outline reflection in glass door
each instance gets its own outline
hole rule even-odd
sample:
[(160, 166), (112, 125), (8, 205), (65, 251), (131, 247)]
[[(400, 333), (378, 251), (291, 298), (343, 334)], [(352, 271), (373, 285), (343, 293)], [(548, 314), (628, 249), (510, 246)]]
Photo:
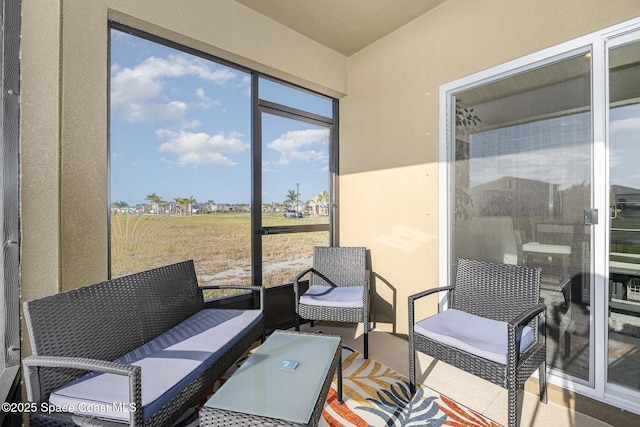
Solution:
[(609, 135), (610, 205), (608, 327), (608, 383), (640, 391), (640, 171), (638, 160), (640, 156), (640, 41), (611, 49), (609, 53)]
[(549, 366), (585, 381), (592, 379), (592, 334), (590, 310), (591, 300), (591, 227), (585, 224), (585, 211), (591, 208), (592, 123), (591, 108), (591, 55), (586, 50), (547, 65), (462, 91), (455, 94), (455, 139), (450, 156), (454, 163), (451, 179), (453, 234), (453, 258), (462, 257), (504, 263), (534, 265), (542, 268), (541, 300), (547, 305), (547, 362)]

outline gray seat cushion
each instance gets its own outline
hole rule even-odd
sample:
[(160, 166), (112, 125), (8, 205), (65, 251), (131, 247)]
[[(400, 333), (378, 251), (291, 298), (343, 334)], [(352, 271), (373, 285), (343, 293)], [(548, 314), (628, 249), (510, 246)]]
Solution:
[[(502, 322), (478, 316), (454, 309), (449, 309), (427, 318), (415, 324), (414, 330), (421, 335), (492, 361), (506, 365), (508, 356), (508, 326), (506, 322)], [(533, 343), (535, 336), (532, 328), (527, 326), (518, 328), (517, 335), (520, 340), (520, 354), (524, 351)]]
[[(143, 420), (147, 420), (189, 384), (208, 369), (262, 319), (262, 310), (205, 309), (200, 311), (173, 328), (133, 351), (117, 359), (118, 362), (140, 366), (142, 378), (142, 408), (134, 408), (143, 411)], [(129, 389), (127, 377), (111, 374), (89, 373), (50, 394), (49, 404), (56, 406), (68, 405), (73, 413), (104, 418), (110, 418), (129, 421)]]
[(299, 304), (346, 308), (363, 308), (363, 299), (364, 286), (338, 287), (320, 285), (313, 285), (299, 298)]

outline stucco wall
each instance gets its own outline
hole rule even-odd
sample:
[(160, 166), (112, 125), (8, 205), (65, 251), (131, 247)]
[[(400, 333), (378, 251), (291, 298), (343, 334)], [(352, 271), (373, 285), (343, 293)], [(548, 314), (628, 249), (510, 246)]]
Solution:
[(21, 108), (20, 151), (21, 173), (20, 177), (21, 195), (21, 293), (24, 300), (38, 295), (55, 292), (58, 288), (59, 274), (60, 214), (59, 209), (60, 175), (60, 161), (59, 136), (60, 118), (58, 107), (60, 93), (59, 80), (58, 42), (60, 33), (59, 21), (60, 7), (57, 2), (22, 2), (21, 74)]
[(374, 319), (378, 326), (402, 333), (407, 333), (407, 295), (438, 285), (438, 160), (439, 112), (438, 97), (440, 85), (581, 36), (640, 15), (640, 1), (555, 0), (520, 1), (508, 0), (449, 0), (437, 8), (350, 57), (349, 94), (341, 100), (340, 204), (341, 218), (340, 241), (342, 245), (362, 245), (370, 248), (377, 295), (374, 299)]
[[(438, 285), (438, 97), (439, 85), (640, 15), (640, 0), (450, 0), (348, 59), (230, 0), (30, 0), (22, 2), (21, 174), (22, 298), (26, 300), (103, 280), (107, 275), (108, 248), (107, 235), (107, 136), (108, 20), (110, 19), (340, 98), (340, 244), (366, 246), (371, 250), (374, 275), (374, 320), (378, 327), (402, 333), (407, 331), (407, 295)], [(26, 338), (23, 355), (30, 353)]]
[(22, 170), (22, 297), (26, 300), (107, 279), (108, 257), (107, 215), (108, 209), (107, 140), (108, 20), (114, 20), (185, 45), (334, 96), (344, 96), (347, 86), (347, 58), (231, 0), (191, 0), (187, 2), (171, 0), (31, 0), (23, 3), (22, 74), (22, 138), (21, 142)]
[(187, 9), (184, 2), (168, 0), (31, 0), (23, 3), (21, 160), (22, 164), (22, 295), (25, 300), (106, 279), (108, 258), (107, 229), (107, 54), (109, 18), (174, 41), (341, 98), (340, 169), (340, 244), (370, 247), (376, 289), (374, 321), (400, 332), (406, 332), (406, 297), (413, 292), (438, 285), (438, 89), (441, 84), (640, 15), (640, 0), (563, 0), (514, 1), (510, 0), (451, 0), (349, 58), (316, 43), (230, 0), (191, 0)]

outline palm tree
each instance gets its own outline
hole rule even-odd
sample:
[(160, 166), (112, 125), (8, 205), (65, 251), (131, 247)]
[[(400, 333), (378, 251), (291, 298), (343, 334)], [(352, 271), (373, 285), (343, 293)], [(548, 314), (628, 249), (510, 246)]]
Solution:
[(190, 215), (192, 215), (193, 211), (193, 207), (197, 202), (195, 198), (194, 198), (192, 194), (188, 199), (185, 199), (186, 203), (188, 204), (189, 214)]
[(318, 204), (320, 205), (320, 212), (322, 212), (322, 215), (328, 215), (329, 198), (329, 194), (327, 191), (323, 191), (317, 196), (318, 200)]
[(129, 207), (128, 203), (124, 201), (115, 201), (117, 202), (112, 202), (111, 205), (112, 209), (116, 209), (116, 212), (120, 212), (123, 208), (125, 208)]
[(322, 191), (318, 196), (320, 204), (321, 203), (328, 204), (329, 202), (329, 193), (326, 191)]
[(296, 204), (297, 202), (297, 195), (295, 190), (289, 190), (286, 198), (284, 203), (288, 205), (289, 205), (289, 207)]
[(181, 198), (174, 198), (174, 200), (176, 204), (176, 210), (177, 212), (179, 207), (180, 211), (184, 211), (185, 206), (188, 204), (187, 199)]
[(148, 200), (153, 203), (152, 204), (152, 209), (154, 213), (158, 214), (159, 212), (159, 207), (158, 205), (161, 200), (161, 196), (158, 196), (155, 192), (151, 194), (146, 196), (146, 200)]
[(124, 201), (116, 201), (118, 202), (113, 202), (112, 205), (113, 206), (117, 208), (122, 208), (129, 207), (128, 203)]

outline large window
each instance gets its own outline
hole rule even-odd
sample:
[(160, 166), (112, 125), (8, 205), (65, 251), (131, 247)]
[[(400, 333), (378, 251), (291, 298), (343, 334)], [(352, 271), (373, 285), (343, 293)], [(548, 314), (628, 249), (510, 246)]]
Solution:
[(110, 272), (114, 277), (186, 259), (194, 259), (200, 284), (263, 284), (267, 286), (291, 282), (296, 273), (310, 265), (313, 245), (331, 245), (332, 209), (332, 161), (334, 130), (334, 103), (331, 99), (189, 49), (113, 24), (110, 34)]

